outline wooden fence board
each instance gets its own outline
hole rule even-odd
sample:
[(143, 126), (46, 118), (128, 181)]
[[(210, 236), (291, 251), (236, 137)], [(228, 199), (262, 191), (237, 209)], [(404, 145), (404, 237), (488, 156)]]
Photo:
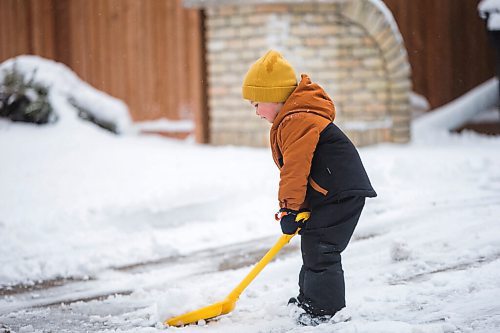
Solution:
[[(201, 11), (182, 8), (182, 0), (0, 0), (0, 62), (21, 54), (35, 54), (65, 63), (83, 79), (97, 88), (125, 101), (129, 107), (133, 120), (150, 120), (164, 117), (170, 119), (203, 119), (196, 115), (204, 111), (205, 102), (200, 99), (205, 88), (202, 78), (203, 69), (201, 65), (203, 57), (201, 45), (191, 45), (203, 43), (202, 38)], [(204, 141), (205, 133), (196, 134), (199, 141)], [(206, 124), (198, 124), (202, 128), (206, 128)], [(196, 38), (187, 38), (188, 33)]]

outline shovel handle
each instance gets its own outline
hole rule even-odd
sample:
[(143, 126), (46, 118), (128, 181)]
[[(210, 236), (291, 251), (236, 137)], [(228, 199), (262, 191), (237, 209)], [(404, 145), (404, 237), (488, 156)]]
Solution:
[(231, 292), (226, 298), (234, 302), (238, 299), (240, 295), (244, 290), (255, 278), (262, 270), (276, 255), (300, 230), (299, 228), (294, 234), (283, 234), (274, 245), (264, 256), (253, 268), (247, 275)]

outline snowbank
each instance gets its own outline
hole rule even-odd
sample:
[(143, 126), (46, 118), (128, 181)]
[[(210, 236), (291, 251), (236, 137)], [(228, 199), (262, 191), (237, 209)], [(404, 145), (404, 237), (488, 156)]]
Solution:
[(450, 130), (457, 129), (478, 114), (482, 112), (493, 108), (498, 105), (498, 78), (492, 78), (459, 98), (433, 111), (422, 117), (415, 119), (412, 123), (412, 137), (414, 141), (419, 141), (432, 139), (437, 135), (446, 135)]

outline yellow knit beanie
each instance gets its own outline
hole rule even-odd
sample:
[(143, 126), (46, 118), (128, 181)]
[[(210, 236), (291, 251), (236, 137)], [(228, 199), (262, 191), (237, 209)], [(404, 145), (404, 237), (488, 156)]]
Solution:
[(284, 102), (295, 89), (297, 85), (296, 75), (293, 68), (278, 51), (270, 50), (253, 64), (248, 71), (244, 79), (242, 89), (243, 98), (255, 102)]

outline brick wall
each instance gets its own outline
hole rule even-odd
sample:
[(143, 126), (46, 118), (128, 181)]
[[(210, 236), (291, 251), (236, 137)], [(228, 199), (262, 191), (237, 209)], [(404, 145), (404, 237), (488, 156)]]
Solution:
[(368, 0), (298, 3), (294, 1), (288, 3), (260, 4), (256, 1), (250, 5), (236, 5), (228, 1), (220, 3), (203, 0), (206, 11), (206, 33), (210, 140), (214, 144), (228, 144), (258, 146), (268, 145), (269, 124), (255, 115), (254, 109), (241, 96), (241, 84), (248, 67), (267, 51), (272, 48), (280, 51), (294, 67), (298, 75), (308, 73), (312, 80), (320, 84), (333, 99), (337, 110), (336, 122), (358, 146), (386, 141), (393, 142), (407, 142), (409, 138), (410, 109), (409, 105), (410, 79), (410, 69), (403, 44), (398, 31), (383, 14), (381, 9)]

